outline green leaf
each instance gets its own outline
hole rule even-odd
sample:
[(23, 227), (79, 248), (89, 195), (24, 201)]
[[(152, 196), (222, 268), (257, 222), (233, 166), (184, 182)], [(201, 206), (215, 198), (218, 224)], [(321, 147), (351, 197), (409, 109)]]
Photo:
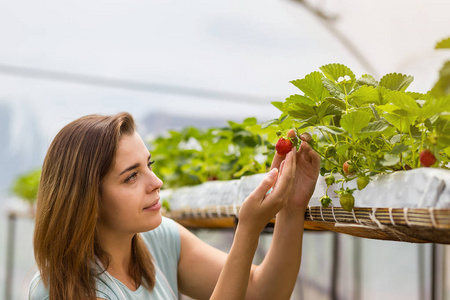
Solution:
[(304, 94), (312, 99), (317, 103), (321, 102), (323, 98), (327, 95), (327, 90), (323, 87), (322, 79), (323, 75), (319, 72), (316, 71), (306, 75), (304, 79), (296, 80), (290, 82), (305, 93)]
[(386, 167), (391, 166), (393, 166), (400, 162), (400, 157), (397, 155), (386, 154), (382, 160), (380, 162), (381, 165)]
[(344, 90), (333, 81), (325, 77), (322, 78), (323, 84), (330, 94), (335, 97), (340, 99), (344, 99), (345, 95), (345, 94)]
[(351, 69), (344, 65), (340, 64), (330, 64), (320, 67), (320, 69), (324, 74), (326, 77), (336, 82), (340, 77), (344, 77), (346, 75), (350, 76), (351, 80), (355, 80), (355, 76)]
[(265, 122), (262, 124), (261, 125), (261, 129), (263, 129), (267, 128), (272, 125), (274, 124), (278, 124), (279, 122), (279, 120), (277, 119), (271, 119), (273, 120), (269, 120)]
[(283, 109), (283, 102), (275, 101), (276, 102), (271, 102), (271, 104), (281, 111), (284, 112)]
[(344, 110), (346, 109), (346, 105), (344, 101), (340, 99), (331, 97), (328, 97), (323, 100), (326, 101)]
[(426, 101), (420, 111), (420, 116), (424, 118), (429, 118), (435, 115), (437, 115), (446, 112), (450, 112), (450, 95), (449, 97), (437, 98), (430, 99)]
[[(338, 84), (338, 86), (342, 86), (341, 90), (343, 91), (343, 94), (349, 94), (354, 87), (356, 83), (355, 76), (351, 69), (344, 65), (340, 64), (327, 64), (319, 68), (324, 74), (324, 75), (333, 82)], [(350, 80), (340, 81), (342, 79), (346, 77), (346, 76), (350, 77)], [(337, 95), (331, 94), (335, 96)], [(325, 85), (325, 81), (324, 82)]]
[(372, 86), (361, 86), (361, 87), (350, 94), (348, 99), (349, 103), (350, 103), (358, 107), (362, 106), (364, 104), (368, 103), (379, 104), (379, 95), (377, 90)]
[(316, 129), (322, 130), (329, 133), (337, 135), (342, 135), (340, 134), (346, 133), (344, 132), (346, 131), (341, 128), (335, 126), (327, 125), (329, 126), (325, 126), (319, 125), (321, 126), (316, 126)]
[(435, 48), (435, 49), (439, 49), (450, 48), (450, 37), (446, 38), (436, 43)]
[(364, 75), (363, 75), (359, 78), (356, 81), (357, 84), (361, 86), (364, 85), (376, 87), (378, 86), (378, 83), (373, 76), (366, 74)]
[(370, 123), (368, 125), (361, 129), (361, 132), (368, 133), (382, 132), (389, 127), (389, 125), (386, 121), (382, 120), (378, 120)]
[(356, 136), (361, 130), (362, 129), (367, 126), (372, 117), (369, 113), (359, 110), (355, 110), (343, 115), (341, 118), (340, 124), (342, 128), (343, 128), (353, 136)]
[(340, 115), (342, 112), (342, 110), (338, 108), (338, 107), (334, 105), (324, 101), (325, 102), (322, 102), (316, 110), (317, 115), (319, 119), (323, 119), (325, 116), (332, 115)]
[(395, 127), (401, 132), (406, 133), (409, 131), (409, 127), (413, 124), (414, 118), (408, 118), (393, 114), (385, 114), (384, 117), (387, 121)]
[(314, 106), (316, 104), (311, 98), (296, 94), (289, 96), (286, 100), (287, 102), (296, 103), (301, 103), (306, 104), (310, 106)]
[(284, 106), (284, 108), (288, 113), (288, 114), (294, 118), (304, 120), (304, 119), (308, 119), (314, 116), (316, 116), (316, 112), (314, 108), (314, 107), (311, 106), (303, 103), (294, 104), (287, 102), (286, 102)]
[(384, 87), (391, 90), (401, 91), (405, 91), (409, 85), (413, 82), (414, 78), (413, 76), (410, 76), (398, 73), (389, 73), (391, 74), (387, 74), (380, 79), (379, 86)]
[(384, 98), (389, 102), (413, 115), (417, 116), (420, 115), (420, 108), (416, 100), (410, 96), (402, 92), (396, 91), (392, 91), (384, 95)]
[(446, 61), (448, 62), (445, 62), (439, 73), (439, 78), (432, 89), (431, 88), (430, 94), (435, 97), (442, 97), (448, 95), (450, 95), (450, 61)]
[(403, 144), (399, 144), (395, 145), (391, 151), (391, 154), (396, 155), (397, 155), (404, 152), (409, 149), (409, 146), (406, 145), (402, 143)]
[(13, 193), (24, 200), (28, 201), (28, 202), (32, 203), (36, 200), (38, 189), (40, 179), (41, 171), (42, 170), (38, 169), (22, 175), (21, 175), (15, 179), (12, 189)]

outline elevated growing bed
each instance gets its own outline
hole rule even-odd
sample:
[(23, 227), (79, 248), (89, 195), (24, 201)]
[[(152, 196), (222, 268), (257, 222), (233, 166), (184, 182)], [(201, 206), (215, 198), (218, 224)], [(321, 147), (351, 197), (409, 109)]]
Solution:
[[(344, 210), (340, 205), (337, 197), (332, 197), (333, 202), (328, 208), (323, 208), (319, 202), (319, 198), (324, 195), (326, 187), (323, 178), (319, 179), (305, 215), (305, 228), (309, 230), (327, 230), (364, 238), (398, 241), (416, 243), (431, 243), (450, 244), (450, 171), (441, 169), (421, 168), (374, 177), (366, 188), (360, 191), (355, 191), (355, 208), (350, 212)], [(190, 228), (233, 228), (238, 220), (240, 205), (261, 180), (264, 174), (259, 174), (230, 181), (213, 181), (190, 187), (186, 187), (174, 190), (164, 190), (161, 194), (163, 200), (169, 201), (171, 210), (164, 214)], [(334, 193), (331, 189), (337, 189), (337, 186), (331, 186), (328, 192), (330, 196)], [(276, 224), (276, 218), (268, 226)]]

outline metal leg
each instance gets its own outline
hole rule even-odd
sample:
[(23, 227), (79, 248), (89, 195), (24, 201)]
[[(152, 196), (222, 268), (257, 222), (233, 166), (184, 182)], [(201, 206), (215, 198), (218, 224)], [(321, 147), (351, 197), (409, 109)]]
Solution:
[(361, 288), (362, 284), (362, 240), (359, 238), (354, 238), (353, 259), (354, 262), (353, 267), (353, 276), (354, 280), (353, 295), (353, 300), (358, 300), (362, 298)]
[(14, 263), (15, 230), (16, 216), (13, 212), (8, 215), (8, 232), (7, 237), (6, 266), (5, 289), (5, 300), (11, 300), (12, 298), (13, 279)]
[(338, 234), (334, 232), (333, 235), (332, 257), (331, 276), (331, 292), (330, 299), (332, 300), (336, 300), (338, 299), (337, 294), (337, 281), (339, 266), (339, 256), (340, 258), (339, 251), (340, 247), (339, 246), (339, 238)]

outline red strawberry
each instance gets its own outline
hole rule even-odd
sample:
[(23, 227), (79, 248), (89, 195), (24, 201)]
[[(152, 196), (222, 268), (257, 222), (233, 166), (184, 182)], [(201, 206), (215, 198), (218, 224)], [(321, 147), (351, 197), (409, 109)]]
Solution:
[(426, 167), (430, 167), (431, 166), (436, 162), (436, 158), (432, 152), (428, 149), (424, 149), (426, 150), (422, 150), (419, 156), (420, 160), (422, 166)]
[(293, 146), (292, 142), (288, 139), (281, 137), (276, 144), (276, 146), (275, 147), (278, 154), (278, 155), (283, 156), (287, 154), (292, 148)]
[(290, 139), (294, 146), (297, 146), (298, 144), (298, 138), (295, 130), (294, 129), (290, 129), (292, 130), (289, 130), (287, 134), (287, 138)]
[(343, 170), (346, 175), (350, 175), (354, 173), (355, 173), (355, 168), (354, 164), (350, 161), (346, 161), (343, 165)]
[(290, 138), (294, 138), (296, 137), (296, 133), (294, 129), (292, 129), (287, 133), (287, 137)]

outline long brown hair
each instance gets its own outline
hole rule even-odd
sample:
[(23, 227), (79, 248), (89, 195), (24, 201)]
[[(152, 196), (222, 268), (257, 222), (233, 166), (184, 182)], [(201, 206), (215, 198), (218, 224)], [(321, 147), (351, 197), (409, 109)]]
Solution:
[[(96, 285), (95, 278), (98, 274), (96, 256), (107, 269), (110, 260), (109, 255), (99, 246), (96, 229), (101, 197), (100, 182), (112, 168), (119, 140), (123, 134), (131, 134), (136, 130), (134, 121), (131, 115), (126, 112), (111, 116), (89, 115), (78, 119), (68, 124), (56, 135), (49, 148), (43, 164), (38, 194), (34, 236), (34, 249), (35, 259), (43, 281), (49, 292), (50, 300), (66, 299), (70, 300), (87, 299), (96, 299)], [(133, 255), (129, 271), (137, 285), (143, 284), (150, 291), (155, 283), (155, 272), (150, 253), (137, 233), (132, 242)]]

